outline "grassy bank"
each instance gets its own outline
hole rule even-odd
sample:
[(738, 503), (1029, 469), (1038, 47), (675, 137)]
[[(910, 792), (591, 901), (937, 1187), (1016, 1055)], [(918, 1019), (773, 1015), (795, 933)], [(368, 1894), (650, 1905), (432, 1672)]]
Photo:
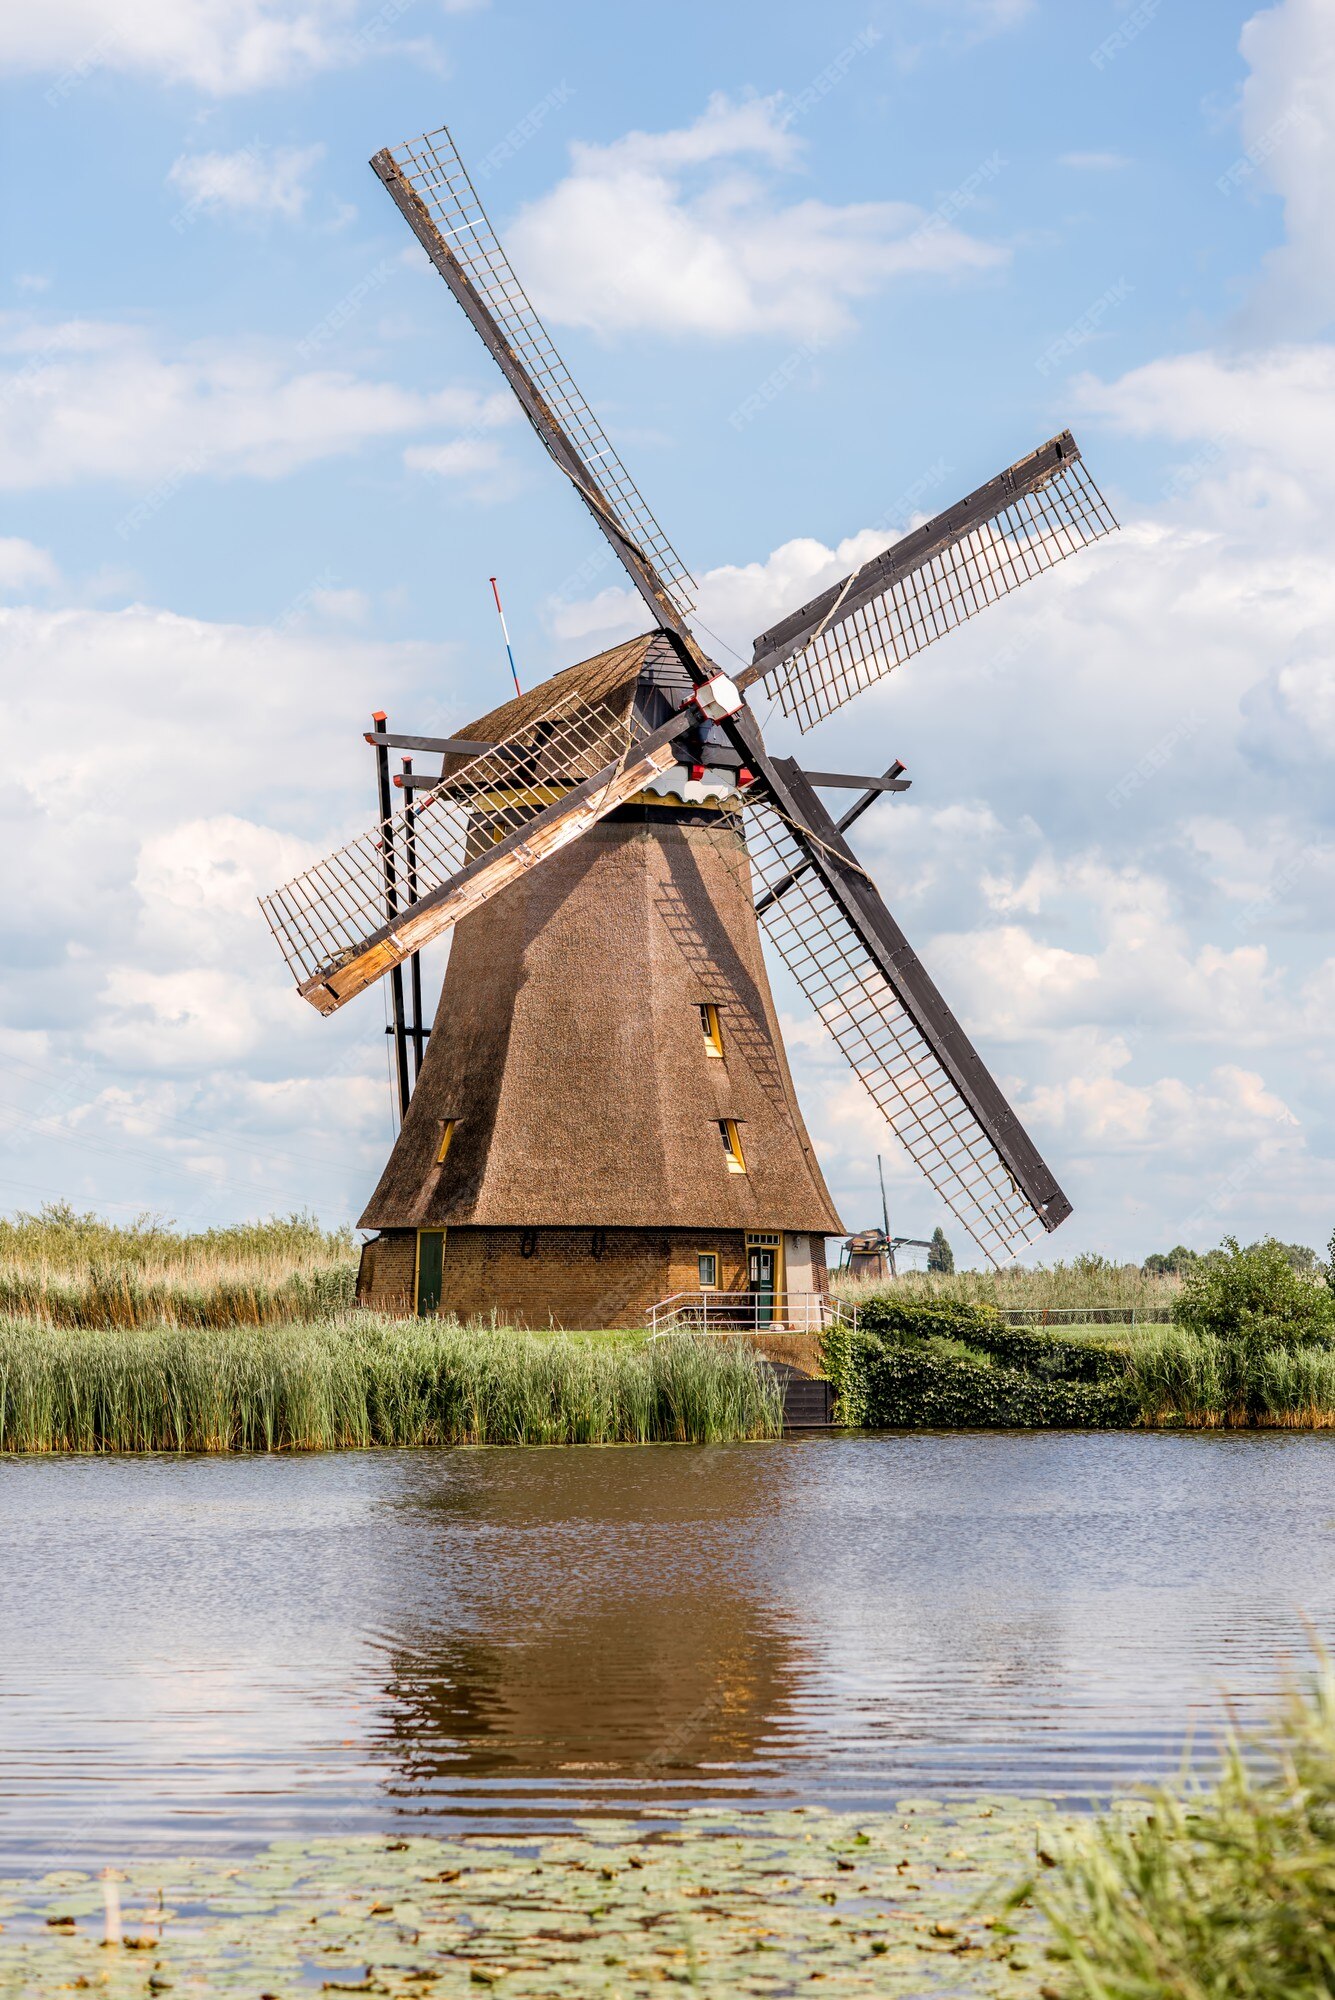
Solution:
[(839, 1296), (860, 1304), (872, 1298), (890, 1296), (905, 1302), (944, 1302), (1035, 1311), (1111, 1307), (1141, 1311), (1171, 1308), (1182, 1289), (1177, 1277), (1149, 1277), (1135, 1264), (1120, 1265), (1092, 1254), (1068, 1261), (1028, 1268), (963, 1271), (947, 1275), (925, 1272), (908, 1272), (890, 1284), (864, 1284), (836, 1276), (832, 1287)]
[(836, 1388), (841, 1422), (871, 1427), (952, 1428), (1335, 1428), (1335, 1352), (1315, 1346), (1260, 1348), (1249, 1363), (1247, 1388), (1241, 1390), (1227, 1345), (1214, 1336), (1175, 1326), (1150, 1326), (1111, 1339), (1104, 1330), (1064, 1329), (1059, 1336), (1042, 1330), (1009, 1329), (993, 1342), (985, 1331), (957, 1336), (889, 1336), (870, 1333), (828, 1341), (825, 1367)]
[(782, 1397), (774, 1377), (734, 1343), (683, 1338), (633, 1343), (460, 1328), (446, 1321), (393, 1321), (362, 1312), (264, 1328), (199, 1329), (165, 1324), (109, 1329), (62, 1328), (12, 1315), (0, 1321), (0, 1449), (8, 1453), (291, 1450), (459, 1444), (701, 1442), (770, 1437), (781, 1430)]

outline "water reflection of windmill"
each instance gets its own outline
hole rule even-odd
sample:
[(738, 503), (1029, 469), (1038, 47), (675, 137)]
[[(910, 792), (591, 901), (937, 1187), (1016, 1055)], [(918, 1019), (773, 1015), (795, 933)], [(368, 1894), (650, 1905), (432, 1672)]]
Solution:
[[(652, 632), (562, 673), (446, 740), (382, 736), (382, 745), (439, 752), (439, 776), (412, 780), (411, 805), (263, 901), (302, 996), (328, 1014), (445, 932), (458, 928), (420, 1079), (363, 1226), (380, 1232), (364, 1260), (362, 1295), (587, 1325), (616, 1324), (667, 1294), (749, 1289), (756, 1267), (774, 1295), (822, 1290), (825, 1237), (840, 1230), (793, 1092), (759, 944), (758, 923), (919, 1169), (987, 1256), (998, 1263), (1071, 1212), (1068, 1201), (851, 850), (844, 832), (877, 797), (905, 789), (900, 763), (877, 779), (808, 771), (767, 751), (745, 692), (757, 687), (806, 729), (984, 607), (1116, 526), (1065, 432), (763, 633), (736, 679), (721, 673), (690, 630), (691, 580), (561, 361), (501, 249), (447, 131), (375, 156), (372, 166), (505, 375), (544, 446), (585, 503), (649, 610)], [(862, 795), (836, 820), (817, 788), (850, 786)], [(403, 865), (411, 809), (413, 895)]]
[(743, 1796), (792, 1769), (788, 1746), (810, 1742), (803, 1692), (811, 1687), (815, 1650), (806, 1638), (807, 1593), (796, 1616), (784, 1606), (774, 1573), (785, 1569), (779, 1522), (797, 1470), (788, 1459), (726, 1448), (710, 1453), (620, 1454), (612, 1477), (595, 1452), (480, 1454), (446, 1478), (405, 1463), (395, 1512), (402, 1559), (385, 1581), (380, 1627), (386, 1671), (376, 1746), (392, 1792), (414, 1813), (540, 1819), (589, 1809), (627, 1813)]

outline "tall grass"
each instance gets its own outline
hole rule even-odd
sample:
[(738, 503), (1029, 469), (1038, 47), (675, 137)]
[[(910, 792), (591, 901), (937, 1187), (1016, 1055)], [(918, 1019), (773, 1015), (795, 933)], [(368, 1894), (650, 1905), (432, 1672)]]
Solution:
[(782, 1392), (774, 1374), (739, 1344), (682, 1337), (635, 1345), (462, 1328), (449, 1321), (397, 1321), (361, 1312), (268, 1329), (190, 1329), (164, 1324), (110, 1330), (66, 1329), (14, 1316), (0, 1322), (0, 1449), (8, 1453), (293, 1450), (459, 1444), (703, 1442), (772, 1437), (782, 1428)]
[(76, 1271), (91, 1263), (132, 1265), (146, 1271), (180, 1270), (194, 1275), (218, 1263), (262, 1267), (280, 1275), (342, 1261), (356, 1263), (357, 1247), (350, 1228), (325, 1231), (311, 1215), (299, 1214), (181, 1234), (170, 1221), (144, 1213), (129, 1225), (115, 1225), (91, 1213), (78, 1213), (68, 1203), (50, 1203), (34, 1214), (20, 1211), (14, 1218), (0, 1218), (0, 1264)]
[(356, 1263), (339, 1263), (280, 1273), (266, 1268), (201, 1260), (194, 1270), (147, 1270), (135, 1264), (94, 1261), (81, 1271), (0, 1264), (0, 1314), (40, 1319), (64, 1328), (128, 1328), (164, 1323), (185, 1327), (265, 1326), (347, 1310), (354, 1302)]
[(1180, 1795), (1166, 1789), (1150, 1794), (1145, 1815), (1111, 1814), (1059, 1851), (1060, 1865), (1044, 1882), (1037, 1899), (1055, 1930), (1060, 1973), (1050, 1973), (1042, 1990), (1073, 2000), (1319, 2000), (1335, 1993), (1335, 1683), (1328, 1668), (1309, 1696), (1295, 1696), (1251, 1756), (1231, 1741), (1217, 1783)]
[(1142, 1309), (1171, 1307), (1181, 1288), (1179, 1279), (1146, 1277), (1137, 1265), (1116, 1265), (1096, 1256), (1080, 1256), (1069, 1262), (1000, 1270), (967, 1270), (948, 1275), (920, 1272), (906, 1273), (890, 1283), (864, 1284), (836, 1276), (831, 1289), (853, 1302), (875, 1294), (911, 1300), (939, 1299), (1007, 1308), (1130, 1307)]
[(353, 1303), (358, 1249), (349, 1230), (325, 1231), (309, 1216), (275, 1217), (266, 1222), (180, 1234), (162, 1220), (144, 1215), (128, 1226), (116, 1226), (62, 1204), (51, 1204), (36, 1214), (0, 1220), (0, 1313), (40, 1318), (62, 1327), (133, 1327), (162, 1321), (190, 1327), (264, 1325), (333, 1313)]
[(1274, 1345), (1254, 1351), (1240, 1349), (1214, 1333), (1175, 1325), (1137, 1329), (1127, 1348), (1127, 1372), (1145, 1424), (1177, 1424), (1199, 1428), (1265, 1426), (1320, 1428), (1335, 1426), (1335, 1351), (1319, 1345)]

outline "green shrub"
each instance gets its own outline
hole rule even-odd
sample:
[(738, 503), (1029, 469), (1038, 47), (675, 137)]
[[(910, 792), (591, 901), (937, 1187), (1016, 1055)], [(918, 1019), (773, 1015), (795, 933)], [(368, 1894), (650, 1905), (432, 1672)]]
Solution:
[(867, 1332), (906, 1336), (932, 1336), (972, 1339), (975, 1334), (1000, 1328), (1004, 1324), (999, 1310), (990, 1304), (943, 1297), (907, 1297), (894, 1292), (875, 1293), (858, 1304), (859, 1327)]
[(1272, 1730), (1256, 1745), (1228, 1744), (1218, 1782), (1182, 1795), (1163, 1789), (1150, 1793), (1145, 1814), (1116, 1813), (1096, 1821), (1085, 1837), (1057, 1844), (1058, 1867), (1031, 1888), (1055, 1932), (1058, 1962), (1044, 1986), (1076, 2000), (1328, 2000), (1335, 1988), (1335, 1683), (1328, 1669), (1309, 1696), (1294, 1696)]
[(1271, 1238), (1243, 1249), (1235, 1239), (1226, 1239), (1221, 1257), (1189, 1273), (1173, 1309), (1175, 1326), (1206, 1342), (1214, 1341), (1210, 1364), (1218, 1370), (1220, 1404), (1238, 1417), (1252, 1422), (1273, 1413), (1272, 1403), (1277, 1378), (1269, 1357), (1274, 1350), (1309, 1345), (1324, 1349), (1335, 1345), (1335, 1299), (1319, 1279), (1296, 1270), (1288, 1247)]
[(1285, 1339), (1335, 1339), (1335, 1301), (1326, 1286), (1315, 1277), (1294, 1270), (1287, 1247), (1272, 1238), (1243, 1249), (1235, 1239), (1225, 1239), (1223, 1258), (1203, 1264), (1188, 1273), (1173, 1307), (1174, 1323), (1227, 1340), (1264, 1341), (1269, 1345)]
[(912, 1344), (925, 1339), (962, 1341), (971, 1351), (1039, 1375), (1092, 1383), (1119, 1379), (1125, 1372), (1124, 1349), (1101, 1340), (1065, 1339), (1049, 1330), (1008, 1326), (998, 1308), (983, 1303), (944, 1299), (915, 1299), (879, 1293), (859, 1307), (859, 1329)]
[(821, 1335), (821, 1364), (825, 1378), (830, 1382), (834, 1393), (836, 1422), (858, 1428), (869, 1424), (866, 1407), (866, 1386), (868, 1361), (879, 1348), (878, 1338), (861, 1327), (856, 1332), (847, 1324), (828, 1324)]
[(969, 1346), (1006, 1365), (1029, 1371), (1040, 1377), (1058, 1377), (1072, 1382), (1091, 1383), (1119, 1381), (1126, 1377), (1127, 1349), (1125, 1341), (1115, 1343), (1102, 1339), (1073, 1339), (1056, 1332), (1003, 1325), (967, 1334)]
[[(1077, 1427), (1106, 1428), (1135, 1423), (1139, 1409), (1125, 1382), (1125, 1360), (1116, 1350), (1085, 1348), (1025, 1331), (992, 1326), (979, 1333), (911, 1336), (901, 1331), (831, 1329), (824, 1337), (824, 1368), (835, 1389), (837, 1418), (843, 1423), (869, 1427)], [(998, 1348), (1053, 1366), (1005, 1366), (978, 1343), (995, 1340)], [(1081, 1374), (1063, 1373), (1062, 1360), (1077, 1355)]]
[(863, 1422), (882, 1427), (974, 1428), (979, 1427), (1046, 1427), (1101, 1428), (1124, 1426), (1135, 1420), (1137, 1409), (1122, 1380), (1095, 1383), (1073, 1382), (997, 1365), (988, 1356), (950, 1351), (944, 1343), (934, 1342), (925, 1349), (913, 1350), (902, 1344), (885, 1343), (867, 1364)]

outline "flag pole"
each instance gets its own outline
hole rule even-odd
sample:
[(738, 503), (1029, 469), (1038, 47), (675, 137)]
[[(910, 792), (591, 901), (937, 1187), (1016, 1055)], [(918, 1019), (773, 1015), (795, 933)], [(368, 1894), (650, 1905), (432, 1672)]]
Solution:
[(522, 693), (519, 682), (512, 648), (499, 593), (496, 576), (492, 576), (490, 580), (511, 671), (517, 695)]

